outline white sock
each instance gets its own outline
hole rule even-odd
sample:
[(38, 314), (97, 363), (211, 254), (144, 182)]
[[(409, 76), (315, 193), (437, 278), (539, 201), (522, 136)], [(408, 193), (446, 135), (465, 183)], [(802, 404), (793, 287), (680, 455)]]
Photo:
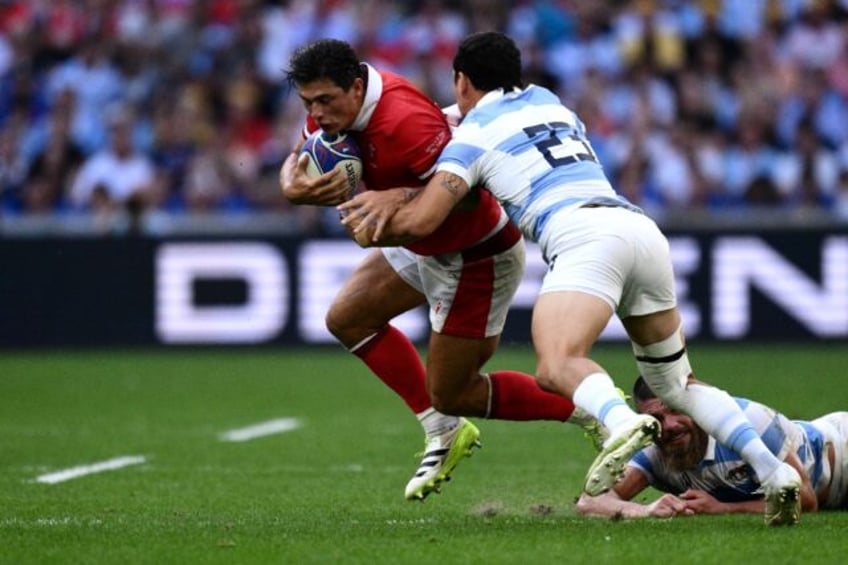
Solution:
[(729, 447), (741, 455), (746, 462), (751, 465), (761, 480), (771, 475), (780, 464), (780, 460), (768, 449), (734, 399), (726, 392), (711, 386), (692, 383), (686, 389), (686, 412), (703, 429), (710, 435), (714, 436), (719, 442)]
[(761, 480), (774, 472), (780, 464), (779, 460), (769, 451), (743, 411), (728, 393), (712, 386), (687, 382), (692, 371), (686, 350), (682, 325), (663, 341), (644, 346), (633, 343), (633, 349), (641, 375), (656, 395), (668, 406), (691, 417), (704, 431), (735, 451), (753, 468)]
[(431, 407), (426, 410), (416, 415), (423, 428), (427, 438), (434, 437), (442, 434), (455, 428), (459, 422), (459, 418), (455, 416), (451, 416), (440, 413), (435, 408)]
[(575, 390), (572, 399), (573, 403), (582, 410), (590, 414), (602, 423), (609, 430), (611, 435), (615, 435), (617, 430), (632, 421), (636, 415), (619, 394), (611, 378), (607, 374), (598, 372), (585, 377)]

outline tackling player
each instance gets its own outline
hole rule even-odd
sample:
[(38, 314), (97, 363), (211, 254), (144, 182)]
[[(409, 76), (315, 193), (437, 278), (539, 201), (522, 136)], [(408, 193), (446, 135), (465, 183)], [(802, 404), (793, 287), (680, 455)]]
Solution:
[[(540, 389), (532, 376), (513, 371), (498, 371), (480, 375), (480, 369), (492, 355), (498, 343), (512, 297), (523, 275), (524, 251), (520, 233), (490, 193), (482, 191), (467, 198), (429, 235), (407, 246), (374, 251), (361, 263), (336, 297), (325, 319), (331, 333), (402, 399), (421, 422), (425, 432), (425, 453), (421, 465), (405, 489), (406, 499), (422, 499), (437, 490), (459, 460), (478, 442), (479, 431), (471, 422), (456, 415), (512, 420), (568, 420), (574, 410), (571, 401)], [(319, 128), (330, 134), (344, 131), (358, 142), (363, 158), (363, 182), (370, 192), (401, 185), (421, 188), (433, 172), (437, 157), (452, 135), (446, 118), (439, 107), (404, 78), (360, 62), (352, 47), (343, 41), (324, 39), (302, 47), (292, 55), (288, 76), (309, 114), (303, 136)], [(314, 179), (305, 175), (306, 156), (297, 161), (301, 141), (280, 169), (280, 182), (283, 195), (294, 204), (337, 205), (348, 196), (344, 178), (331, 172)], [(414, 345), (389, 320), (424, 303), (429, 304), (431, 332), (426, 370)]]
[[(454, 59), (454, 91), (463, 119), (440, 157), (436, 173), (423, 191), (395, 190), (396, 195), (363, 192), (340, 207), (359, 241), (404, 241), (427, 236), (467, 195), (492, 191), (527, 238), (539, 243), (549, 268), (533, 311), (532, 335), (538, 358), (536, 377), (543, 388), (559, 393), (602, 422), (611, 434), (586, 476), (584, 490), (593, 496), (609, 490), (623, 473), (629, 457), (660, 434), (660, 424), (651, 416), (635, 414), (615, 393), (610, 375), (588, 355), (613, 314), (617, 314), (629, 335), (639, 370), (665, 403), (693, 417), (704, 429), (734, 449), (757, 471), (768, 499), (766, 522), (773, 525), (797, 523), (801, 481), (797, 471), (772, 455), (728, 393), (696, 381), (688, 359), (676, 297), (668, 242), (655, 223), (640, 210), (615, 192), (589, 144), (582, 121), (549, 90), (533, 85), (522, 87), (520, 51), (510, 38), (497, 32), (482, 32), (464, 39)], [(397, 210), (397, 195), (409, 197), (409, 203)]]

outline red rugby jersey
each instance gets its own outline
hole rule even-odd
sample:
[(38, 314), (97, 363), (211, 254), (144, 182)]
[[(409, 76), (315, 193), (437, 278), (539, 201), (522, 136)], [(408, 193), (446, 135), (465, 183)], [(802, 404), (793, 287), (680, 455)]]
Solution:
[[(362, 153), (364, 166), (363, 180), (368, 190), (382, 190), (399, 187), (423, 187), (431, 175), (440, 152), (450, 139), (450, 128), (440, 108), (407, 80), (397, 75), (367, 66), (368, 82), (363, 106), (348, 134), (357, 141)], [(478, 242), (496, 228), (502, 212), (495, 198), (487, 190), (478, 190), (480, 202), (470, 210), (454, 211), (437, 230), (428, 236), (407, 246), (410, 250), (423, 255), (434, 255), (461, 251)], [(319, 126), (308, 117), (305, 132), (315, 131)]]

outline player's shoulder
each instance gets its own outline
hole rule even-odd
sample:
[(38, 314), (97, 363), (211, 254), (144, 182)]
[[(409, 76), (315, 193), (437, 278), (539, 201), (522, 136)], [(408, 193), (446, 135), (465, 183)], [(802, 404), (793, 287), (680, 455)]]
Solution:
[(407, 88), (421, 92), (410, 80), (400, 75), (388, 70), (382, 69), (374, 69), (379, 75), (382, 81), (384, 89), (391, 88), (389, 89)]
[[(378, 106), (386, 113), (391, 113), (401, 122), (411, 117), (426, 116), (442, 121), (446, 121), (441, 109), (436, 102), (429, 97), (409, 80), (387, 71), (379, 71), (382, 81), (382, 90)], [(393, 114), (397, 111), (404, 111), (407, 113)]]
[(394, 143), (430, 145), (433, 139), (439, 139), (446, 143), (451, 131), (447, 119), (438, 105), (411, 85), (400, 83), (394, 85), (385, 83), (379, 103), (369, 121), (367, 133), (378, 134)]
[(635, 470), (644, 476), (649, 484), (653, 484), (657, 482), (660, 477), (664, 476), (665, 470), (664, 462), (659, 450), (655, 445), (651, 445), (644, 448), (635, 453), (627, 463), (627, 467)]
[(557, 94), (548, 88), (534, 84), (530, 84), (522, 90), (521, 95), (533, 100), (541, 102), (563, 104), (561, 100)]
[(452, 131), (454, 141), (459, 144), (470, 145), (482, 147), (489, 147), (498, 140), (511, 136), (516, 128), (521, 129), (522, 123), (511, 118), (509, 110), (500, 110), (492, 105), (472, 109)]

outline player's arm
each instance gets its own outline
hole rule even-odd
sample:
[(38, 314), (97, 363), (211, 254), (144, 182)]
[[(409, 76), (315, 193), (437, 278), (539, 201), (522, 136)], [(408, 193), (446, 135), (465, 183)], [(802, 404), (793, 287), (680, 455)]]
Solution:
[(400, 188), (384, 191), (364, 191), (338, 207), (344, 216), (342, 223), (349, 228), (360, 245), (396, 245), (420, 239), (430, 234), (437, 229), (454, 208), (469, 193), (470, 187), (460, 176), (444, 171), (438, 171), (423, 189)]
[[(684, 500), (688, 509), (695, 513), (702, 514), (761, 513), (765, 510), (765, 501), (761, 498), (753, 500), (734, 502), (721, 502), (705, 491), (690, 489), (681, 494), (680, 498)], [(795, 468), (802, 480), (801, 495), (802, 512), (814, 512), (818, 510), (818, 500), (815, 492), (803, 466), (795, 453), (790, 452), (785, 461)]]
[(685, 503), (674, 495), (666, 494), (653, 502), (646, 504), (632, 502), (632, 498), (647, 488), (649, 483), (645, 475), (638, 468), (630, 466), (625, 471), (623, 478), (609, 492), (593, 497), (583, 493), (576, 504), (577, 512), (585, 516), (617, 518), (625, 518), (670, 517), (682, 514), (691, 514), (686, 509)]
[(732, 502), (723, 502), (717, 499), (710, 494), (704, 491), (695, 489), (689, 489), (678, 496), (685, 502), (686, 506), (692, 513), (699, 514), (721, 514), (744, 513), (755, 513), (760, 514), (764, 511), (765, 505), (764, 499), (760, 499)]
[(338, 169), (324, 174), (318, 177), (310, 178), (306, 171), (309, 156), (300, 153), (303, 143), (302, 139), (283, 162), (279, 174), (279, 182), (281, 191), (284, 197), (293, 204), (331, 206), (339, 204), (347, 197), (348, 186), (343, 172)]

